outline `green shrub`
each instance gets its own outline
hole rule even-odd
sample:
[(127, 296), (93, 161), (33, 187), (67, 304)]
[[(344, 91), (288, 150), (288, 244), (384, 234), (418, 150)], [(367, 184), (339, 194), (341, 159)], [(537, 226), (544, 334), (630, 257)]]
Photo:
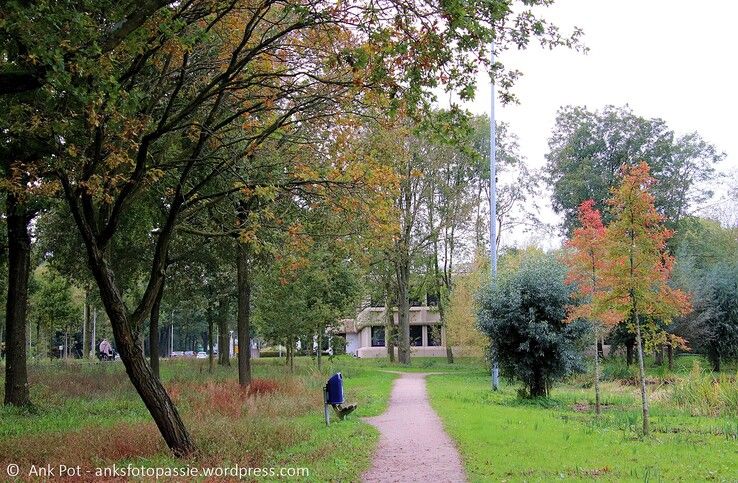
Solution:
[(532, 253), (523, 258), (518, 267), (500, 276), (497, 282), (483, 289), (479, 301), (478, 321), (480, 329), (490, 337), (492, 353), (498, 360), (504, 376), (523, 382), (528, 397), (547, 396), (552, 383), (584, 369), (581, 358), (576, 348), (577, 341), (586, 329), (586, 324), (564, 322), (570, 301), (571, 287), (565, 284), (566, 268), (554, 255)]

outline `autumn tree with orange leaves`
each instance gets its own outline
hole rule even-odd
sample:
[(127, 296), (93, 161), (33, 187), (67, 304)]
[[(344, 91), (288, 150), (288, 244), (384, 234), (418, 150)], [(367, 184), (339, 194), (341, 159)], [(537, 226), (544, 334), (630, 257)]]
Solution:
[(605, 287), (601, 280), (606, 263), (606, 249), (604, 244), (606, 231), (600, 211), (596, 209), (594, 200), (587, 200), (579, 206), (578, 215), (579, 227), (574, 230), (571, 238), (566, 243), (567, 250), (564, 259), (568, 269), (566, 283), (575, 286), (571, 297), (577, 302), (570, 307), (567, 317), (568, 321), (583, 319), (592, 324), (594, 335), (594, 369), (595, 411), (598, 416), (601, 410), (599, 379), (599, 358), (598, 343), (605, 330), (618, 322), (617, 315), (608, 310), (603, 311), (596, 305), (596, 300), (604, 295)]
[(674, 233), (664, 227), (664, 217), (654, 207), (654, 196), (649, 192), (656, 180), (650, 176), (648, 163), (643, 162), (634, 166), (624, 165), (621, 169), (622, 182), (612, 191), (612, 197), (608, 201), (613, 221), (607, 227), (604, 234), (604, 262), (602, 274), (602, 290), (595, 292), (593, 308), (595, 313), (613, 312), (618, 320), (626, 321), (635, 332), (638, 354), (643, 420), (643, 435), (649, 435), (649, 408), (646, 387), (642, 337), (644, 324), (654, 324), (656, 319), (667, 322), (691, 309), (687, 294), (669, 285), (674, 259), (667, 251), (666, 243)]

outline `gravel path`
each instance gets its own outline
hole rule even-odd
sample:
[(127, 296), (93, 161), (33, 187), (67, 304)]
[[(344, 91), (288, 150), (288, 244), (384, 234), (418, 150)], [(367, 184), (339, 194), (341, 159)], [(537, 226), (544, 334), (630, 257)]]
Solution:
[(426, 389), (425, 373), (404, 373), (395, 381), (387, 411), (382, 415), (364, 419), (381, 431), (378, 449), (373, 459), (372, 467), (362, 477), (363, 482), (435, 482), (465, 482), (466, 478), (458, 451), (450, 438), (443, 429), (441, 420), (429, 404)]

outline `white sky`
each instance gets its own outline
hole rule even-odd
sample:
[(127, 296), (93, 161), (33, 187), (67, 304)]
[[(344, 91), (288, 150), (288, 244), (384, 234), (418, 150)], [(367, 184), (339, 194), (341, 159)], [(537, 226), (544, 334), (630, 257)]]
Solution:
[[(728, 155), (719, 170), (727, 172), (738, 167), (738, 134), (735, 120), (738, 115), (738, 69), (735, 21), (738, 16), (738, 2), (727, 0), (559, 0), (553, 6), (542, 10), (542, 16), (566, 30), (575, 25), (584, 29), (584, 43), (591, 50), (586, 55), (562, 48), (550, 52), (533, 45), (526, 51), (508, 51), (498, 59), (508, 67), (519, 69), (524, 74), (513, 89), (520, 99), (519, 105), (497, 106), (496, 120), (508, 122), (520, 139), (521, 150), (531, 167), (542, 167), (557, 109), (563, 105), (585, 105), (591, 109), (599, 109), (608, 104), (630, 106), (635, 113), (647, 117), (661, 117), (678, 134), (695, 131)], [(477, 113), (489, 113), (490, 99), (487, 74), (481, 77), (476, 101), (465, 106)], [(550, 213), (543, 217), (552, 223), (557, 219)]]

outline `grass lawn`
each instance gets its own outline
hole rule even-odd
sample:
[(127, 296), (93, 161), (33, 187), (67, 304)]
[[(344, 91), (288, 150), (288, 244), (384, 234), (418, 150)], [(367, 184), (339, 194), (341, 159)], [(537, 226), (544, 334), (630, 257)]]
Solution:
[[(207, 361), (197, 360), (162, 361), (162, 380), (176, 402), (200, 452), (187, 461), (181, 461), (171, 457), (143, 404), (128, 381), (121, 363), (94, 364), (83, 362), (32, 364), (29, 368), (35, 412), (31, 414), (0, 406), (0, 469), (13, 462), (26, 469), (32, 465), (80, 465), (84, 468), (104, 467), (114, 464), (153, 467), (193, 466), (304, 467), (310, 469), (310, 481), (355, 481), (368, 466), (379, 435), (374, 428), (360, 421), (359, 417), (380, 414), (386, 406), (394, 374), (379, 371), (349, 358), (338, 358), (318, 372), (313, 361), (305, 358), (296, 360), (295, 374), (291, 374), (279, 359), (254, 360), (255, 393), (244, 393), (239, 389), (235, 367), (217, 369), (210, 375), (207, 370)], [(340, 423), (334, 416), (330, 428), (324, 425), (322, 409), (322, 386), (330, 373), (343, 371), (347, 401), (360, 403), (356, 413)]]
[[(30, 375), (36, 411), (31, 414), (0, 406), (0, 471), (12, 462), (26, 469), (31, 465), (60, 464), (90, 468), (130, 464), (149, 467), (280, 467), (309, 468), (309, 481), (356, 481), (368, 467), (378, 439), (377, 431), (359, 419), (384, 411), (397, 370), (443, 373), (429, 376), (428, 387), (431, 401), (460, 450), (471, 481), (625, 480), (640, 481), (738, 481), (738, 400), (735, 379), (726, 374), (720, 384), (729, 389), (720, 398), (710, 377), (689, 379), (694, 357), (678, 358), (674, 373), (662, 368), (649, 367), (653, 436), (641, 439), (638, 387), (632, 383), (633, 369), (613, 362), (604, 367), (603, 401), (606, 406), (599, 421), (593, 416), (591, 378), (586, 373), (554, 387), (549, 400), (519, 400), (516, 386), (504, 383), (500, 392), (491, 392), (488, 372), (477, 359), (459, 359), (451, 366), (442, 359), (415, 358), (409, 367), (394, 365), (384, 360), (342, 357), (326, 362), (321, 372), (311, 359), (298, 357), (294, 374), (278, 359), (254, 360), (254, 382), (250, 393), (242, 391), (237, 384), (235, 367), (207, 371), (207, 360), (162, 361), (162, 380), (178, 406), (200, 451), (187, 461), (173, 459), (119, 363), (55, 362), (30, 365)], [(329, 375), (337, 371), (343, 372), (347, 402), (359, 402), (359, 410), (348, 419), (326, 427), (322, 418), (322, 386)]]
[[(652, 385), (652, 436), (644, 439), (638, 435), (641, 421), (637, 386), (615, 381), (603, 383), (604, 404), (608, 405), (598, 422), (592, 410), (593, 392), (585, 376), (579, 376), (566, 384), (555, 386), (549, 400), (522, 400), (517, 397), (517, 387), (505, 383), (499, 392), (491, 392), (489, 374), (481, 368), (470, 371), (429, 377), (428, 387), (432, 405), (440, 415), (448, 432), (457, 443), (470, 481), (531, 481), (600, 479), (642, 481), (738, 481), (738, 417), (733, 413), (717, 416), (692, 416), (690, 411), (673, 403), (672, 385)], [(677, 379), (685, 377), (686, 363), (682, 362), (671, 376)], [(664, 369), (651, 369), (650, 374), (661, 373)]]

